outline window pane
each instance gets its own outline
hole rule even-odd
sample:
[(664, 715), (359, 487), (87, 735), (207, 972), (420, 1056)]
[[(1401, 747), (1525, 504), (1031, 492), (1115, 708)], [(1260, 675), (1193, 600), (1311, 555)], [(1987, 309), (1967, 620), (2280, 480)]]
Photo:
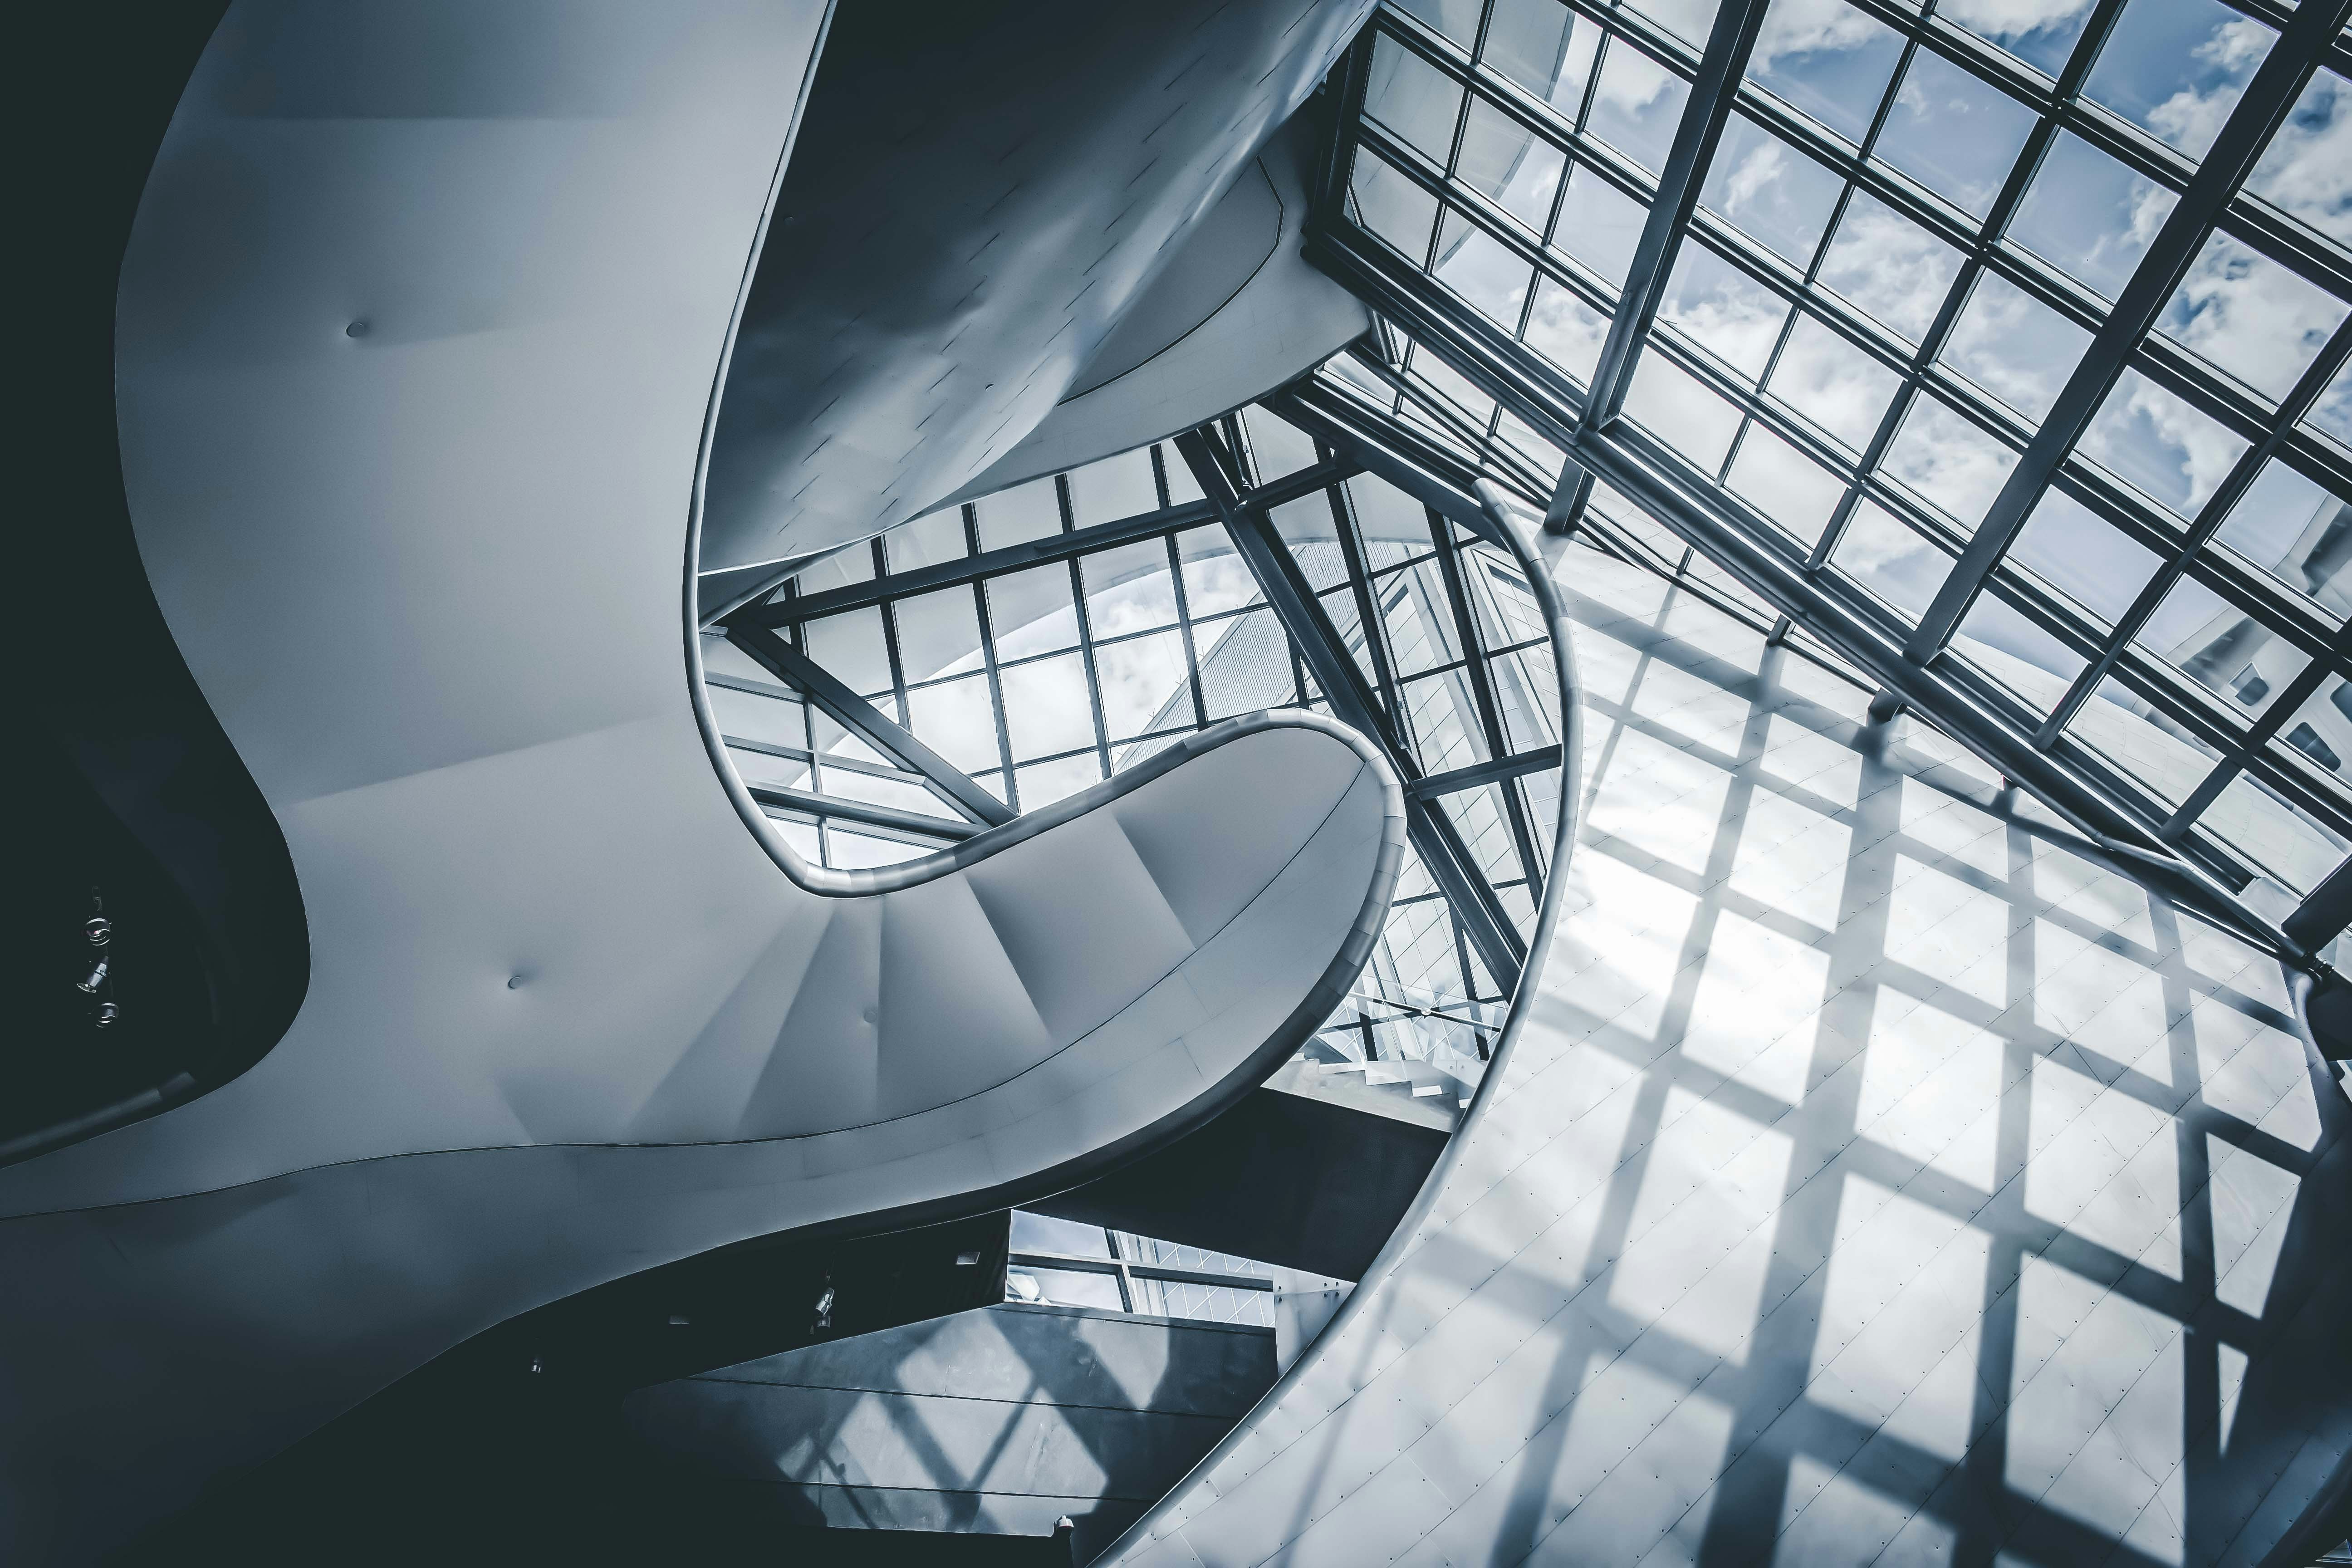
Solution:
[(2218, 535), (2221, 542), (2291, 588), (2314, 599), (2339, 620), (2352, 613), (2352, 580), (2345, 580), (2344, 567), (2352, 560), (2352, 509), (2276, 458), (2270, 461), (2224, 521)]
[(778, 757), (769, 753), (730, 747), (726, 753), (746, 786), (804, 789), (810, 788), (810, 764), (804, 761)]
[(827, 823), (824, 832), (828, 849), (827, 863), (835, 868), (868, 868), (898, 864), (928, 855), (946, 846), (906, 843), (852, 831), (837, 824)]
[(2241, 456), (2247, 443), (2137, 372), (2126, 368), (2085, 431), (2077, 451), (2181, 518), (2191, 519)]
[(1886, 327), (1915, 342), (1923, 338), (1935, 319), (1962, 263), (1959, 255), (1920, 226), (1859, 190), (1852, 197), (1818, 275), (1820, 282)]
[(1007, 1270), (1008, 1300), (1066, 1306), (1087, 1307), (1114, 1311), (1124, 1310), (1118, 1293), (1118, 1279), (1113, 1275), (1024, 1266)]
[(1980, 521), (2017, 460), (2017, 454), (1931, 395), (1921, 393), (1915, 399), (1895, 440), (1891, 444), (1881, 470), (1969, 531)]
[(1450, 160), (1456, 119), (1462, 107), (1463, 88), (1450, 77), (1383, 33), (1376, 37), (1364, 102), (1365, 114), (1443, 168)]
[(1297, 426), (1258, 407), (1249, 406), (1240, 411), (1240, 421), (1260, 483), (1309, 468), (1318, 460), (1312, 439)]
[(1209, 721), (1291, 702), (1296, 695), (1287, 639), (1271, 611), (1258, 610), (1195, 631)]
[(2224, 711), (2242, 724), (2261, 716), (2309, 663), (2306, 657), (2236, 606), (2189, 577), (2174, 585), (2136, 642), (2214, 693)]
[(1613, 285), (1623, 286), (1646, 216), (1646, 208), (1585, 166), (1580, 165), (1571, 172), (1553, 243)]
[(1704, 245), (1686, 242), (1675, 262), (1659, 307), (1662, 319), (1682, 330), (1751, 382), (1761, 378), (1790, 308), (1788, 301)]
[(804, 749), (808, 744), (803, 710), (798, 700), (756, 695), (709, 684), (705, 687), (716, 725), (723, 736)]
[(2158, 321), (2161, 331), (2272, 399), (2284, 399), (2348, 311), (2345, 303), (2227, 235), (2212, 234)]
[(1310, 586), (1318, 591), (1346, 582), (1347, 568), (1339, 545), (1335, 521), (1327, 495), (1320, 491), (1276, 506), (1268, 517)]
[(2198, 826), (2242, 853), (2295, 893), (2307, 893), (2344, 859), (2347, 845), (2342, 837), (2251, 778), (2241, 773), (2198, 818)]
[(2178, 199), (2177, 194), (2144, 177), (2067, 132), (2057, 133), (2005, 236), (2113, 300), (2117, 296)]
[(1807, 267), (1825, 230), (1843, 183), (1835, 174), (1793, 149), (1742, 114), (1734, 113), (1727, 124), (1702, 190), (1701, 203), (1798, 268)]
[(1018, 770), (1015, 776), (1022, 812), (1027, 813), (1065, 798), (1100, 781), (1102, 775), (1098, 759), (1091, 751)]
[(1174, 624), (1177, 618), (1175, 594), (1164, 542), (1157, 538), (1087, 555), (1080, 562), (1091, 631), (1097, 640)]
[(902, 574), (925, 566), (964, 558), (968, 554), (961, 507), (948, 507), (895, 528), (883, 536), (889, 571)]
[(1539, 237), (1543, 234), (1566, 163), (1566, 154), (1483, 99), (1473, 99), (1455, 174), (1469, 186), (1495, 201)]
[(1050, 475), (982, 499), (976, 503), (981, 549), (995, 550), (1062, 532), (1060, 507), (1053, 479)]
[(1051, 563), (988, 580), (985, 584), (997, 658), (1006, 660), (1076, 646), (1079, 639), (1068, 567), (1061, 563)]
[(2325, 68), (2316, 71), (2247, 182), (2245, 187), (2338, 242), (2352, 246), (2352, 82)]
[(2064, 493), (2053, 489), (2046, 492), (2012, 543), (2006, 559), (2021, 564), (2109, 626), (2117, 622), (2158, 568), (2158, 558)]
[(1082, 527), (1121, 520), (1159, 510), (1160, 502), (1148, 448), (1140, 448), (1074, 470), (1069, 476), (1072, 509), (1076, 526)]
[(1612, 36), (1603, 54), (1586, 128), (1654, 174), (1663, 169), (1689, 90), (1688, 84), (1619, 36)]
[(1730, 488), (1806, 545), (1817, 539), (1844, 491), (1843, 482), (1763, 426), (1750, 424), (1727, 480)]
[(2290, 749), (2297, 758), (2327, 775), (2341, 775), (2347, 757), (2352, 757), (2352, 685), (2332, 674), (2324, 679), (2319, 689), (2303, 703), (2280, 729), (2272, 744)]
[(1710, 475), (1718, 472), (1741, 420), (1738, 409), (1653, 349), (1641, 355), (1625, 400), (1624, 413), (1688, 458), (1693, 464)]
[(1578, 113), (1600, 41), (1601, 28), (1555, 0), (1496, 0), (1484, 47), (1484, 60), (1538, 98), (1553, 105), (1572, 121)]
[(942, 802), (911, 774), (885, 778), (841, 767), (826, 766), (823, 773), (823, 792), (828, 795), (924, 815), (940, 816), (949, 814)]
[(2217, 751), (2110, 678), (2102, 680), (2093, 696), (2068, 726), (2068, 732), (2092, 748), (2168, 805), (2175, 807), (2187, 798), (2221, 758)]
[(1178, 726), (1192, 727), (1194, 721), (1188, 673), (1180, 632), (1171, 631), (1097, 647), (1096, 661), (1108, 734), (1114, 740)]
[(1932, 601), (1952, 566), (1952, 556), (1872, 501), (1859, 501), (1830, 562), (1914, 625)]
[(1095, 739), (1091, 708), (1083, 664), (1077, 655), (1066, 655), (1003, 669), (1001, 676), (1008, 732), (1016, 760), (1038, 757), (1093, 744)]
[(1750, 58), (1749, 78), (1855, 146), (1863, 140), (1901, 55), (1902, 42), (1896, 33), (1838, 0), (1773, 0)]
[(2090, 332), (1990, 272), (1980, 274), (1942, 353), (1941, 361), (1979, 387), (2034, 423), (2043, 417), (2090, 342)]
[(1986, 216), (2033, 126), (2034, 117), (2030, 110), (1940, 56), (1924, 49), (1916, 51), (1873, 153), (1975, 216)]
[(1481, 6), (1480, 0), (1398, 0), (1400, 8), (1447, 37), (1466, 51), (1475, 39)]
[(2195, 158), (2204, 155), (2275, 37), (2270, 29), (2214, 0), (2129, 0), (2085, 82), (2084, 94)]
[(902, 674), (908, 684), (981, 668), (982, 658), (977, 607), (970, 586), (960, 585), (900, 600), (891, 607), (897, 624)]
[(1813, 425), (1857, 454), (1867, 447), (1899, 385), (1899, 376), (1811, 316), (1800, 316), (1774, 369), (1768, 390)]
[(803, 861), (814, 865), (824, 864), (822, 841), (817, 828), (813, 822), (786, 818), (770, 811), (764, 814), (773, 831)]
[(1580, 386), (1588, 386), (1606, 339), (1608, 321), (1559, 282), (1548, 278), (1539, 280), (1536, 300), (1530, 310), (1525, 334), (1527, 343)]
[(1186, 531), (1177, 536), (1188, 609), (1194, 619), (1260, 602), (1261, 598), (1255, 577), (1239, 554), (1222, 524)]
[(1370, 151), (1359, 150), (1354, 159), (1350, 185), (1359, 220), (1367, 230), (1399, 251), (1416, 268), (1423, 263), (1440, 205), (1437, 198)]
[(1002, 766), (993, 710), (985, 676), (977, 676), (909, 691), (908, 700), (912, 732), (950, 763), (969, 773)]
[(1654, 19), (1668, 31), (1696, 48), (1705, 48), (1717, 7), (1717, 0), (1628, 0), (1633, 8)]
[(1942, 0), (1937, 14), (2012, 54), (2053, 79), (2060, 75), (2093, 7), (2089, 0)]
[(1979, 595), (1956, 628), (1952, 640), (1953, 650), (2019, 698), (2033, 713), (2048, 714), (2088, 663), (2086, 658), (1990, 592)]
[(1448, 208), (1433, 269), (1435, 276), (1507, 334), (1517, 334), (1522, 307), (1534, 273), (1533, 266), (1465, 216)]
[(2332, 380), (2303, 423), (2309, 428), (2325, 433), (2347, 448), (2352, 448), (2352, 362), (2347, 362)]
[(892, 683), (879, 607), (869, 606), (807, 622), (802, 629), (803, 646), (809, 657), (853, 690), (866, 696), (891, 690)]
[(1168, 484), (1171, 505), (1178, 505), (1205, 500), (1204, 496), (1192, 474), (1189, 465), (1172, 443), (1160, 447), (1163, 471)]

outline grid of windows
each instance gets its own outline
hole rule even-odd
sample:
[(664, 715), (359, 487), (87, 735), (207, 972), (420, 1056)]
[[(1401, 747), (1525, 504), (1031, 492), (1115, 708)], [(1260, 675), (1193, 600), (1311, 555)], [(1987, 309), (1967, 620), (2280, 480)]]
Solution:
[(1246, 1258), (1017, 1209), (1011, 1215), (1011, 1266), (1008, 1269), (1006, 1300), (1081, 1307), (1160, 1317), (1272, 1328), (1276, 1279), (1269, 1267)]
[[(1489, 433), (1492, 452), (1559, 471), (1563, 448), (1622, 451), (1675, 476), (1727, 524), (1785, 559), (1866, 629), (1922, 662), (2275, 920), (2340, 862), (2352, 837), (2352, 644), (2345, 630), (2352, 547), (2352, 70), (2342, 4), (2290, 10), (2249, 0), (2051, 0), (2023, 7), (1973, 1), (1774, 0), (1747, 31), (1706, 1), (1391, 0), (1349, 62), (1361, 111), (1346, 123), (1321, 233), (1460, 328), (1441, 348), (1477, 379), (1405, 342), (1394, 357)], [(1622, 381), (1594, 388), (1622, 300), (1654, 310)], [(1632, 276), (1654, 204), (1690, 187), (1647, 278)], [(1705, 163), (1673, 169), (1676, 131), (1716, 112), (1722, 131)], [(1717, 58), (1746, 60), (1720, 104), (1692, 101), (1718, 25)]]
[[(914, 521), (820, 566), (729, 619), (731, 628), (763, 627), (1013, 813), (1045, 805), (1222, 719), (1271, 708), (1328, 706), (1248, 560), (1172, 447), (1148, 447)], [(1255, 513), (1262, 510), (1422, 778), (1510, 764), (1430, 794), (1522, 942), (1532, 930), (1559, 806), (1557, 680), (1544, 620), (1517, 563), (1259, 407), (1222, 422)], [(940, 779), (855, 731), (719, 631), (704, 636), (706, 686), (731, 762), (785, 838), (808, 860), (842, 868), (886, 865), (928, 853), (982, 825)], [(1413, 1058), (1473, 1086), (1500, 1025), (1498, 1003), (1517, 977), (1490, 973), (1454, 905), (1410, 849), (1386, 928), (1362, 984), (1307, 1053), (1327, 1061)]]

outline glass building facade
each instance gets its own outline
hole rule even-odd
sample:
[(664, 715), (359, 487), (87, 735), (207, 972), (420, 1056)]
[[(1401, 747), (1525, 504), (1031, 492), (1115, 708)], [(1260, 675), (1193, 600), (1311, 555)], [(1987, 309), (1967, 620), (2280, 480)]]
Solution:
[[(1329, 711), (1306, 660), (1233, 535), (1171, 444), (1137, 450), (919, 518), (805, 573), (703, 639), (707, 693), (736, 770), (789, 844), (808, 861), (845, 868), (886, 865), (930, 852), (984, 826), (939, 777), (854, 728), (745, 650), (771, 632), (1010, 812), (1029, 812), (1098, 782), (1181, 737), (1238, 714), (1287, 707)], [(1520, 564), (1260, 407), (1221, 423), (1243, 467), (1253, 512), (1265, 518), (1408, 756), (1427, 810), (1442, 814), (1479, 879), (1478, 903), (1500, 910), (1523, 943), (1531, 932), (1559, 809), (1559, 689), (1541, 616)], [(1381, 941), (1353, 996), (1307, 1053), (1323, 1060), (1428, 1061), (1466, 1089), (1478, 1080), (1517, 973), (1495, 974), (1456, 905), (1411, 851)]]
[[(1904, 658), (1929, 682), (2274, 921), (2337, 868), (2352, 837), (2352, 704), (2341, 569), (2352, 539), (2352, 51), (2319, 9), (2187, 0), (2004, 6), (1774, 0), (1767, 6), (1417, 0), (1383, 8), (1349, 63), (1313, 255), (1381, 306), (1393, 325), (1372, 362), (1334, 367), (1375, 398), (1406, 376), (1461, 416), (1491, 468), (1646, 473), (1748, 547), (1790, 591), (1763, 596), (1838, 645)], [(1591, 483), (1554, 513), (1642, 510)]]

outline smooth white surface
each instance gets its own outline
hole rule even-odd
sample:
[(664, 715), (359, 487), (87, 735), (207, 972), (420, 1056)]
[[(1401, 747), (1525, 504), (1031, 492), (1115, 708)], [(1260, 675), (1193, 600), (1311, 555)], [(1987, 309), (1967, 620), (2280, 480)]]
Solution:
[(235, 6), (205, 53), (159, 154), (122, 270), (117, 363), (125, 477), (142, 553), (181, 650), (282, 825), (307, 907), (314, 970), (295, 1025), (254, 1070), (187, 1105), (0, 1174), (0, 1554), (89, 1555), (480, 1329), (596, 1283), (751, 1236), (1022, 1186), (1231, 1090), (1362, 945), (1395, 871), (1397, 785), (1361, 743), (1318, 722), (1234, 731), (1089, 814), (872, 898), (820, 898), (790, 881), (736, 812), (696, 720), (684, 581), (698, 453), (732, 315), (825, 12), (822, 4), (480, 7), (453, 0), (368, 10), (321, 3)]
[[(1307, 263), (1301, 252), (1314, 149), (1313, 125), (1297, 117), (1275, 134), (1256, 163), (1281, 205), (1281, 226), (1273, 251), (1239, 291), (1165, 348), (1108, 383), (1058, 403), (1024, 439), (953, 499), (978, 497), (1040, 474), (1060, 471), (1142, 445), (1223, 414), (1305, 373), (1371, 327), (1370, 312), (1355, 297)], [(1206, 220), (1134, 309), (1140, 312), (1154, 309), (1160, 290), (1182, 289), (1184, 268), (1215, 267), (1215, 258), (1194, 255), (1194, 249), (1238, 240), (1246, 230)], [(1091, 365), (1076, 379), (1083, 386), (1094, 377)]]
[(1521, 1032), (1459, 1138), (1427, 1221), (1276, 1393), (1106, 1562), (1165, 1564), (2131, 1564), (2256, 1563), (2315, 1500), (2352, 1445), (2352, 1109), (2295, 1029), (2277, 965), (2066, 849), (1961, 751), (1907, 722), (1884, 749), (1863, 730), (1866, 696), (1641, 572), (1575, 548), (1561, 561), (1588, 696), (1586, 800), (1570, 906)]

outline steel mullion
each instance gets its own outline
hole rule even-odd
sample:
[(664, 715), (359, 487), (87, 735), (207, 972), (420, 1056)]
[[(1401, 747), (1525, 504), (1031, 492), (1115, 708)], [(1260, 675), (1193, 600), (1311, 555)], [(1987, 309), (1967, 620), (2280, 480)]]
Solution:
[[(1087, 690), (1100, 776), (1108, 779), (1111, 774), (1106, 715), (1103, 706), (1083, 575), (1077, 554), (1066, 558), (1066, 571), (1073, 597), (1081, 660)], [(1076, 532), (1074, 502), (1066, 472), (1055, 475), (1055, 487), (1066, 538)]]
[[(1688, 539), (1706, 535), (1710, 557), (1744, 585), (1802, 623), (1840, 658), (1882, 680), (2011, 777), (2017, 778), (2174, 895), (2279, 952), (2292, 950), (2282, 935), (2197, 867), (2154, 852), (2162, 844), (2147, 823), (2075, 779), (2049, 754), (2036, 751), (2014, 724), (1972, 717), (1963, 698), (1957, 706), (1927, 696), (1949, 682), (1902, 659), (1896, 644), (1875, 645), (1867, 619), (1843, 605), (1843, 594), (1829, 594), (1830, 582), (1747, 559), (1761, 543), (1738, 529), (1711, 521), (1705, 508), (1683, 498), (1627, 449), (1626, 438), (1604, 430), (1581, 442), (1563, 442), (1601, 478)], [(1360, 259), (1326, 234), (1310, 236), (1309, 258), (1381, 310), (1397, 314), (1423, 342), (1444, 342), (1464, 330), (1449, 318), (1436, 315), (1389, 275)], [(1497, 359), (1495, 371), (1470, 378), (1488, 389), (1506, 388), (1516, 413), (1557, 441), (1566, 423), (1525, 395), (1530, 389), (1500, 369), (1510, 360)], [(1819, 607), (1803, 602), (1807, 595), (1828, 601)], [(2131, 841), (2143, 834), (2147, 848)]]
[[(1862, 482), (1840, 498), (1807, 564), (1809, 573), (1819, 573), (1842, 540), (1866, 488), (1877, 500), (1879, 470), (1926, 379), (1935, 371), (1941, 353), (1975, 289), (1977, 279), (1999, 252), (2004, 234), (2039, 171), (2055, 134), (2056, 120), (2039, 117), (1985, 217), (1962, 251), (1963, 259), (1928, 330), (1924, 333), (1856, 470)], [(2074, 100), (2122, 10), (2125, 0), (2098, 0), (2059, 76), (2053, 97), (2062, 105)], [(1874, 145), (1903, 76), (1898, 69), (1872, 132)]]
[[(1156, 511), (984, 552), (973, 548), (965, 559), (938, 563), (870, 584), (861, 584), (776, 604), (760, 604), (727, 616), (729, 622), (772, 626), (855, 609), (977, 580), (1148, 537), (1165, 529), (1180, 528), (1211, 521), (1213, 511), (1203, 502), (1188, 502)], [(968, 545), (976, 545), (976, 534), (968, 533)]]
[(2096, 685), (2116, 665), (2163, 599), (2212, 539), (2284, 439), (2287, 432), (2308, 410), (2352, 350), (2352, 317), (2347, 317), (2290, 394), (2270, 435), (2249, 447), (2203, 506), (2176, 552), (2162, 562), (2155, 574), (2121, 617), (2108, 648), (2083, 674), (2053, 713), (2037, 742), (2047, 745), (2074, 716)]
[[(973, 598), (993, 724), (999, 745), (999, 775), (1003, 787), (1003, 798), (1017, 813), (1019, 801), (999, 663), (992, 633), (992, 614), (983, 584), (975, 580), (969, 584)], [(962, 508), (968, 547), (977, 554), (977, 506), (968, 502)]]
[(1183, 578), (1181, 551), (1174, 532), (1165, 535), (1165, 548), (1179, 615), (1179, 627), (1187, 665), (1187, 677), (1193, 704), (1195, 727), (1204, 727), (1207, 723), (1205, 696), (1192, 619), (1189, 608), (1189, 599)]
[(1379, 605), (1352, 502), (1343, 485), (1334, 484), (1327, 492), (1335, 529), (1371, 664), (1378, 699), (1402, 734), (1404, 725), (1401, 689), (1394, 671), (1392, 653), (1389, 647), (1385, 616)]
[(1310, 197), (1310, 210), (1330, 216), (1339, 216), (1352, 164), (1354, 145), (1348, 128), (1361, 121), (1375, 35), (1374, 29), (1363, 28), (1342, 57), (1334, 90), (1330, 93), (1335, 132), (1318, 159)]
[[(1295, 655), (1310, 661), (1323, 698), (1334, 715), (1381, 744), (1391, 766), (1407, 786), (1423, 775), (1419, 765), (1386, 725), (1315, 595), (1286, 552), (1267, 519), (1228, 487), (1225, 469), (1201, 429), (1177, 436), (1178, 448), (1220, 513), (1277, 618), (1286, 626)], [(1456, 921), (1470, 927), (1490, 973), (1500, 984), (1524, 968), (1527, 949), (1450, 821), (1408, 793), (1406, 798), (1408, 836), (1425, 869), (1445, 893)]]
[(939, 789), (951, 804), (982, 823), (997, 824), (1011, 820), (1013, 813), (970, 777), (951, 765), (902, 726), (896, 723), (771, 629), (750, 626), (729, 626), (729, 640), (783, 680), (798, 689), (815, 705), (867, 742), (894, 756)]
[(2317, 58), (2352, 8), (2352, 0), (2327, 5), (2310, 0), (2264, 58), (2209, 153), (2138, 263), (2105, 323), (2092, 340), (1906, 647), (1906, 657), (1922, 662), (1940, 647), (2019, 531), (2057, 468), (2072, 450), (2181, 280), (2210, 230), (2308, 80)]
[(1617, 416), (1629, 386), (1643, 342), (1654, 320), (1683, 233), (1696, 205), (1700, 185), (1732, 111), (1733, 102), (1767, 8), (1766, 0), (1721, 0), (1664, 170), (1594, 372), (1581, 422), (1593, 427)]
[[(1484, 648), (1450, 524), (1433, 508), (1425, 508), (1441, 575), (1450, 604), (1479, 721), (1487, 742), (1488, 761), (1507, 756), (1510, 752)], [(1507, 820), (1524, 875), (1534, 887), (1539, 879), (1531, 833), (1516, 791), (1507, 788), (1497, 791), (1507, 807)]]

